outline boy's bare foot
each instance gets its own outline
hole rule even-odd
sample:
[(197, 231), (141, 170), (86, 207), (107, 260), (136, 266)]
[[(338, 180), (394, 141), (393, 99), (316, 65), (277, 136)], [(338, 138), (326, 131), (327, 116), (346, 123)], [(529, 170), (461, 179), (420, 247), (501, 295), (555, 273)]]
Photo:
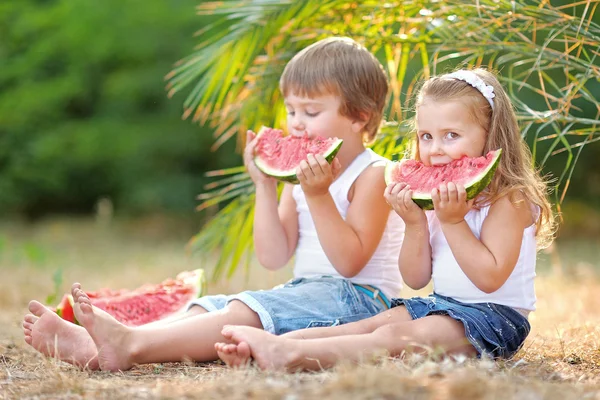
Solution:
[(226, 358), (231, 354), (235, 354), (235, 363), (243, 364), (248, 362), (251, 355), (261, 370), (294, 370), (295, 350), (295, 344), (296, 340), (283, 338), (253, 327), (241, 326), (225, 326), (222, 331), (223, 336), (237, 346), (236, 351), (230, 351)]
[(120, 323), (110, 315), (104, 311), (93, 306), (87, 294), (81, 290), (80, 283), (74, 283), (71, 290), (74, 301), (73, 309), (75, 316), (81, 325), (87, 330), (94, 342), (98, 351), (98, 363), (101, 370), (113, 371), (130, 369), (133, 365), (129, 355), (129, 347), (130, 343), (131, 329)]
[(98, 364), (96, 347), (92, 339), (85, 329), (62, 319), (54, 312), (37, 301), (30, 301), (28, 308), (31, 314), (25, 316), (23, 322), (24, 338), (26, 342), (39, 352), (47, 356), (56, 358), (82, 368), (88, 368), (94, 370), (99, 368)]
[(218, 343), (215, 344), (215, 349), (220, 359), (227, 365), (232, 368), (236, 368), (245, 367), (249, 365), (251, 358), (250, 349), (247, 343), (242, 342), (238, 344)]

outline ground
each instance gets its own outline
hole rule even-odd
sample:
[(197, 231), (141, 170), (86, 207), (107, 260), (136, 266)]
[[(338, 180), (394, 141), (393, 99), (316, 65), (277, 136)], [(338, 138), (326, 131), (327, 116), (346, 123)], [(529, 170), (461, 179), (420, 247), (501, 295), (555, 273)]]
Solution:
[[(600, 306), (598, 266), (598, 241), (588, 243), (559, 241), (554, 255), (542, 254), (537, 282), (538, 310), (531, 315), (532, 331), (524, 347), (512, 361), (501, 363), (458, 359), (435, 362), (428, 357), (415, 357), (404, 361), (381, 359), (359, 365), (342, 365), (333, 370), (315, 373), (269, 374), (255, 370), (231, 371), (219, 363), (196, 364), (190, 363), (153, 364), (118, 373), (80, 371), (66, 364), (42, 357), (23, 341), (20, 325), (29, 299), (43, 300), (54, 291), (53, 276), (62, 277), (61, 292), (74, 280), (81, 281), (88, 289), (134, 287), (147, 282), (158, 282), (183, 270), (197, 268), (205, 261), (185, 255), (184, 246), (189, 232), (179, 231), (164, 218), (135, 223), (80, 220), (53, 220), (32, 225), (8, 223), (0, 225), (0, 373), (0, 398), (107, 398), (112, 399), (151, 398), (195, 398), (212, 399), (283, 398), (288, 399), (319, 398), (502, 399), (521, 398), (542, 399), (600, 399)], [(290, 269), (271, 274), (253, 266), (248, 278), (241, 272), (230, 281), (208, 286), (211, 293), (272, 286), (290, 277)], [(416, 294), (405, 289), (404, 295)]]

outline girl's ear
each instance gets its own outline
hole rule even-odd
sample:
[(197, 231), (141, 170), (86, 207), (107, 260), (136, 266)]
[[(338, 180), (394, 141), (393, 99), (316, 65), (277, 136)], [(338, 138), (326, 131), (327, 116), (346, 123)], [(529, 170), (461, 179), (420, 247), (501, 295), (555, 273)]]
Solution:
[(370, 114), (366, 112), (361, 112), (359, 115), (359, 119), (354, 120), (352, 123), (353, 130), (357, 133), (361, 133), (366, 125), (370, 118)]

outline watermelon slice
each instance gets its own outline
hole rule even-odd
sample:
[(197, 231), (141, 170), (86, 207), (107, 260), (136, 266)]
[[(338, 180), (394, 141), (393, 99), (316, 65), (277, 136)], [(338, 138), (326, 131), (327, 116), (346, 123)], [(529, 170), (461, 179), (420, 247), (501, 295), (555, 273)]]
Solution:
[(281, 130), (266, 127), (262, 127), (257, 135), (257, 143), (255, 149), (255, 163), (262, 172), (279, 180), (295, 184), (299, 183), (296, 174), (296, 170), (301, 161), (306, 160), (308, 154), (321, 154), (330, 164), (343, 143), (342, 139), (317, 137), (310, 138), (306, 135), (302, 137), (289, 135), (284, 137)]
[(422, 209), (429, 210), (434, 208), (431, 195), (432, 188), (438, 188), (441, 183), (450, 182), (463, 185), (467, 192), (467, 198), (472, 199), (488, 186), (498, 165), (502, 149), (491, 151), (485, 156), (471, 158), (464, 157), (442, 166), (426, 166), (420, 161), (404, 159), (398, 162), (391, 162), (386, 166), (385, 175), (386, 184), (401, 182), (409, 184), (413, 192), (412, 198)]
[[(148, 284), (132, 291), (124, 289), (119, 290), (103, 289), (96, 292), (87, 292), (93, 305), (107, 312), (124, 324), (130, 326), (137, 326), (165, 318), (185, 310), (187, 303), (192, 300), (206, 294), (206, 281), (203, 269), (181, 272), (175, 279), (168, 279), (157, 285)], [(74, 298), (69, 294), (65, 294), (56, 309), (57, 314), (66, 320), (77, 324), (73, 309)]]

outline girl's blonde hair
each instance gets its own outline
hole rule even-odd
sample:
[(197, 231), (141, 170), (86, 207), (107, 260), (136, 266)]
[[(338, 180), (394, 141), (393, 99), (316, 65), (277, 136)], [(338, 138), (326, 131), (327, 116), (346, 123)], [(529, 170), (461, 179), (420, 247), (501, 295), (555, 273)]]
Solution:
[[(493, 100), (494, 106), (493, 111), (489, 102), (479, 90), (467, 83), (444, 75), (433, 77), (424, 83), (417, 97), (415, 111), (425, 100), (442, 101), (460, 101), (467, 107), (471, 116), (486, 132), (486, 142), (483, 153), (502, 148), (503, 152), (493, 179), (488, 188), (476, 199), (476, 206), (492, 204), (501, 197), (508, 195), (512, 203), (529, 203), (539, 207), (540, 212), (536, 222), (536, 232), (538, 247), (542, 248), (548, 246), (552, 241), (554, 233), (554, 216), (551, 205), (547, 198), (547, 184), (533, 166), (532, 155), (528, 146), (522, 137), (512, 104), (504, 89), (494, 74), (484, 69), (473, 69), (472, 72), (493, 88), (495, 96)], [(413, 148), (413, 157), (419, 160), (418, 140)]]

